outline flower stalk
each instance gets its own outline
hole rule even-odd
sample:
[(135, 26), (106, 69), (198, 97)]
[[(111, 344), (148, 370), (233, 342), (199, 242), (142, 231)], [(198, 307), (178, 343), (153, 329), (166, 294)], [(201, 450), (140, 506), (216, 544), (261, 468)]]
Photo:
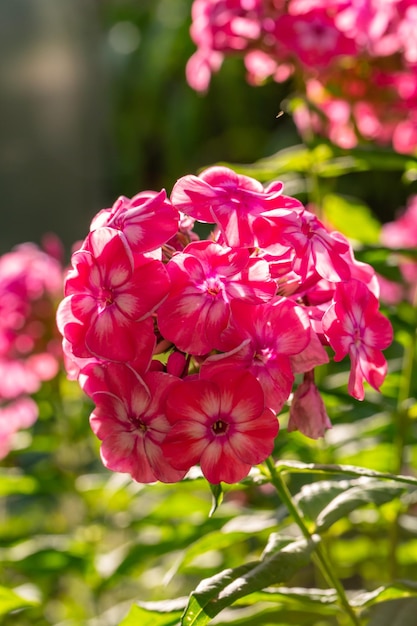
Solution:
[[(314, 546), (313, 558), (315, 563), (319, 568), (329, 585), (334, 588), (339, 598), (340, 603), (353, 626), (361, 626), (361, 622), (349, 602), (343, 586), (334, 571), (324, 547), (322, 543), (314, 542)], [(270, 456), (265, 462), (269, 477), (281, 500), (286, 507), (295, 522), (306, 540), (312, 541), (312, 535), (294, 501), (285, 481), (283, 479), (280, 473), (276, 471), (275, 465), (273, 460)]]

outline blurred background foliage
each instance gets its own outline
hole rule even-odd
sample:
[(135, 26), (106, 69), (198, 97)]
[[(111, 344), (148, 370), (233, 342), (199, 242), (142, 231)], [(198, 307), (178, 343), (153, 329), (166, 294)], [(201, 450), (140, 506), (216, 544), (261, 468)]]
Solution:
[[(240, 59), (228, 58), (220, 72), (214, 76), (208, 94), (197, 95), (185, 82), (185, 63), (195, 48), (188, 34), (192, 0), (3, 0), (0, 6), (0, 114), (2, 119), (0, 149), (0, 187), (2, 191), (4, 220), (0, 235), (0, 253), (21, 241), (32, 240), (38, 242), (45, 231), (53, 231), (62, 238), (67, 249), (84, 234), (91, 218), (102, 207), (111, 205), (119, 194), (130, 196), (144, 189), (167, 188), (168, 194), (177, 178), (219, 161), (250, 163), (300, 141), (290, 116), (276, 117), (291, 94), (291, 84), (268, 84), (255, 89), (246, 83), (244, 66)], [(412, 176), (405, 187), (397, 170), (386, 167), (382, 177), (380, 171), (348, 174), (337, 182), (340, 192), (360, 196), (383, 221), (392, 219), (397, 209), (405, 204), (406, 195), (416, 189)]]

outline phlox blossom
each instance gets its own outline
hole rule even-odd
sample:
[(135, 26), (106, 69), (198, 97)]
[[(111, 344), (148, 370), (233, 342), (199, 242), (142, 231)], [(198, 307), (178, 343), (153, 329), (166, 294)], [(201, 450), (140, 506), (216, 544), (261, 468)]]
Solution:
[(276, 287), (270, 276), (267, 261), (251, 258), (247, 249), (232, 249), (210, 241), (192, 242), (180, 253), (174, 255), (167, 266), (171, 282), (171, 289), (168, 297), (158, 310), (158, 326), (163, 336), (174, 343), (180, 350), (197, 355), (205, 355), (218, 345), (220, 333), (226, 328), (230, 315), (230, 304), (233, 299), (244, 299), (249, 302), (256, 303), (268, 301), (274, 295)]
[(291, 300), (276, 297), (269, 302), (261, 305), (252, 305), (236, 300), (231, 303), (232, 321), (222, 337), (224, 353), (211, 356), (203, 363), (201, 370), (206, 376), (232, 368), (249, 371), (259, 380), (265, 395), (265, 405), (276, 412), (280, 410), (290, 394), (294, 378), (290, 357), (301, 352), (308, 346), (310, 339), (310, 323), (304, 311)]
[(305, 374), (303, 380), (297, 388), (293, 396), (290, 407), (290, 415), (287, 429), (289, 433), (296, 430), (313, 439), (323, 437), (326, 430), (332, 427), (322, 398), (314, 382), (314, 372), (310, 371)]
[(227, 246), (250, 248), (263, 245), (266, 239), (270, 239), (270, 217), (275, 221), (293, 219), (290, 209), (303, 207), (297, 199), (282, 195), (283, 184), (279, 182), (273, 183), (265, 189), (260, 182), (250, 177), (237, 174), (228, 168), (220, 166), (213, 166), (203, 171), (199, 176), (189, 175), (180, 178), (175, 184), (171, 194), (171, 201), (176, 208), (202, 222), (217, 224)]
[[(344, 236), (337, 231), (329, 232), (315, 215), (307, 210), (298, 214), (297, 222), (293, 223), (288, 222), (282, 229), (281, 246), (290, 246), (294, 249), (293, 270), (300, 276), (301, 280), (305, 280), (310, 272), (314, 271), (327, 280), (336, 282), (342, 280), (350, 279), (350, 271), (349, 266), (343, 255), (349, 251), (350, 245)], [(273, 245), (265, 249), (272, 252), (276, 246)]]
[(248, 372), (229, 370), (206, 378), (185, 380), (172, 387), (168, 393), (166, 403), (166, 412), (171, 428), (162, 444), (164, 454), (170, 463), (179, 470), (185, 471), (199, 463), (204, 476), (214, 485), (221, 482), (234, 483), (246, 477), (252, 466), (260, 463), (271, 454), (279, 427), (277, 419), (272, 411), (265, 407), (262, 388), (253, 375)]
[(356, 280), (352, 280), (345, 283), (337, 283), (333, 303), (323, 316), (322, 323), (323, 330), (331, 346), (335, 352), (334, 361), (340, 361), (348, 354), (351, 361), (351, 369), (348, 384), (348, 391), (354, 397), (360, 400), (364, 399), (364, 390), (363, 381), (365, 380), (378, 391), (383, 382), (387, 371), (387, 362), (381, 351), (390, 345), (393, 336), (391, 323), (378, 310), (379, 304), (377, 299), (364, 283)]
[(132, 361), (136, 358), (139, 347), (143, 348), (144, 338), (150, 337), (150, 341), (144, 341), (151, 357), (154, 341), (153, 334), (149, 332), (149, 324), (143, 325), (167, 295), (169, 287), (169, 279), (165, 268), (161, 262), (142, 255), (133, 255), (122, 234), (117, 230), (104, 227), (91, 232), (86, 240), (84, 248), (74, 253), (72, 257), (73, 268), (66, 278), (65, 291), (66, 297), (59, 306), (57, 320), (61, 332), (71, 345), (75, 356), (85, 358), (93, 356), (116, 361)]
[(60, 261), (60, 241), (53, 235), (49, 235), (48, 242), (52, 255), (29, 242), (15, 247), (12, 251), (0, 256), (0, 458), (4, 458), (14, 446), (13, 442), (15, 433), (20, 429), (29, 427), (36, 421), (38, 414), (38, 406), (28, 395), (38, 391), (44, 381), (54, 378), (59, 371), (61, 354), (55, 321), (56, 300), (62, 296), (63, 271)]
[(84, 389), (90, 395), (96, 406), (90, 417), (90, 423), (93, 431), (102, 442), (101, 449), (101, 457), (105, 466), (114, 471), (128, 473), (138, 482), (147, 483), (159, 480), (163, 482), (175, 482), (184, 477), (186, 471), (171, 466), (162, 452), (161, 444), (171, 426), (164, 413), (164, 398), (170, 387), (177, 382), (178, 378), (162, 372), (148, 372), (142, 377), (127, 365), (116, 363), (108, 363), (103, 370), (98, 366), (89, 366), (81, 373)]
[(338, 56), (355, 54), (357, 50), (354, 40), (347, 37), (336, 26), (334, 21), (324, 9), (318, 8), (302, 15), (283, 14), (276, 19), (274, 34), (280, 46), (284, 46), (288, 54), (294, 57), (306, 66), (315, 68), (328, 66)]
[(139, 193), (131, 199), (122, 196), (118, 198), (111, 209), (105, 209), (99, 212), (92, 221), (90, 229), (94, 230), (106, 226), (119, 230), (124, 234), (132, 251), (144, 253), (159, 247), (176, 234), (178, 227), (179, 214), (167, 198), (165, 190), (161, 190), (159, 193), (151, 191)]

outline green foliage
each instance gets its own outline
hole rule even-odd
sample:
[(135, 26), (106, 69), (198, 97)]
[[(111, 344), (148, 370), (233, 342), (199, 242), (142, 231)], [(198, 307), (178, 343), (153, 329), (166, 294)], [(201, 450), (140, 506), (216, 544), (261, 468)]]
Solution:
[[(316, 377), (334, 427), (322, 443), (287, 431), (288, 408), (280, 414), (281, 430), (273, 457), (278, 460), (257, 468), (240, 485), (208, 485), (198, 473), (175, 485), (141, 485), (104, 469), (99, 461), (99, 445), (87, 424), (91, 406), (75, 385), (61, 376), (36, 394), (41, 417), (29, 434), (25, 432), (0, 469), (0, 559), (0, 613), (3, 626), (201, 626), (206, 624), (252, 626), (415, 626), (417, 610), (417, 419), (416, 306), (407, 300), (385, 307), (394, 327), (394, 342), (387, 352), (390, 372), (379, 395), (368, 387), (365, 400), (359, 404), (347, 394), (348, 365), (345, 361), (319, 367)], [(267, 113), (258, 104), (259, 92), (249, 87), (235, 89), (242, 81), (242, 71), (232, 60), (214, 80), (211, 100), (200, 99), (184, 85), (184, 64), (193, 47), (188, 38), (190, 1), (175, 2), (178, 11), (172, 12), (172, 0), (140, 2), (107, 2), (101, 7), (104, 31), (120, 21), (132, 21), (141, 33), (140, 50), (124, 61), (112, 59), (114, 136), (120, 149), (109, 166), (114, 195), (136, 193), (139, 187), (169, 186), (177, 176), (221, 159), (258, 161), (231, 167), (266, 182), (279, 177), (286, 183), (285, 191), (315, 205), (325, 221), (354, 241), (356, 257), (387, 278), (400, 282), (399, 258), (417, 258), (415, 250), (389, 250), (379, 245), (380, 223), (387, 201), (390, 211), (412, 191), (417, 169), (417, 158), (367, 146), (346, 151), (324, 142), (296, 146), (291, 126), (278, 133), (275, 116), (280, 96), (268, 87), (267, 109), (272, 120), (268, 129), (259, 122)], [(260, 158), (270, 145), (273, 156)], [(167, 109), (162, 116), (159, 103)]]

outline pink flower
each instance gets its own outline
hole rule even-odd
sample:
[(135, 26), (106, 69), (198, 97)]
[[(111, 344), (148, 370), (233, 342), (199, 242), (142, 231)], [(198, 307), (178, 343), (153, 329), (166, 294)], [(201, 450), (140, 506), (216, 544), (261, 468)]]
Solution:
[(199, 177), (190, 175), (180, 178), (174, 186), (171, 196), (172, 203), (179, 210), (202, 222), (218, 224), (226, 245), (233, 247), (244, 247), (249, 248), (263, 245), (265, 240), (271, 237), (270, 230), (271, 226), (269, 218), (273, 217), (275, 222), (291, 220), (294, 218), (288, 209), (303, 207), (298, 200), (282, 195), (283, 184), (278, 182), (264, 189), (261, 183), (252, 178), (237, 174), (226, 167), (214, 166), (201, 173)]
[(211, 355), (203, 364), (201, 370), (204, 376), (210, 376), (232, 368), (237, 371), (242, 370), (251, 372), (259, 381), (265, 394), (265, 405), (275, 412), (279, 411), (290, 394), (294, 378), (290, 357), (303, 351), (310, 342), (310, 323), (304, 311), (290, 300), (283, 298), (275, 298), (268, 303), (261, 305), (252, 305), (236, 300), (231, 303), (232, 321), (222, 338), (224, 349), (229, 350), (224, 354)]
[(0, 257), (0, 398), (14, 399), (23, 394), (37, 392), (43, 381), (52, 379), (58, 372), (61, 355), (55, 324), (55, 311), (56, 301), (62, 294), (63, 270), (58, 260), (38, 248), (35, 244), (25, 243)]
[(348, 353), (351, 361), (351, 369), (348, 385), (348, 391), (354, 397), (360, 400), (364, 399), (364, 390), (363, 381), (365, 380), (378, 391), (383, 382), (387, 371), (386, 360), (381, 351), (389, 346), (392, 340), (392, 328), (390, 322), (378, 310), (378, 300), (363, 282), (352, 280), (345, 283), (337, 283), (334, 302), (325, 313), (322, 320), (322, 326), (329, 343), (335, 352), (334, 361), (341, 361)]
[(158, 248), (176, 234), (178, 226), (179, 215), (167, 198), (165, 190), (161, 190), (159, 193), (151, 191), (139, 193), (131, 199), (121, 196), (114, 204), (112, 208), (103, 210), (96, 215), (91, 224), (91, 230), (106, 226), (120, 230), (125, 236), (133, 252), (147, 252)]
[(323, 400), (314, 382), (314, 371), (305, 373), (303, 382), (297, 387), (290, 405), (290, 414), (287, 431), (290, 432), (298, 430), (308, 437), (315, 439), (323, 437), (326, 430), (331, 428), (332, 426), (327, 414)]
[(102, 442), (101, 449), (101, 457), (104, 465), (114, 471), (128, 473), (138, 482), (147, 483), (159, 480), (163, 482), (175, 482), (184, 477), (185, 471), (172, 468), (162, 452), (161, 445), (170, 427), (164, 412), (164, 398), (169, 389), (179, 379), (162, 372), (149, 372), (142, 377), (126, 364), (109, 363), (105, 366), (89, 366), (83, 370), (81, 378), (84, 389), (92, 398), (96, 406), (91, 415), (90, 422), (93, 431)]
[(13, 437), (17, 431), (31, 427), (38, 417), (38, 408), (36, 404), (31, 398), (25, 397), (20, 397), (5, 405), (0, 407), (0, 459), (4, 458), (9, 453), (13, 446)]
[(86, 240), (85, 247), (72, 255), (73, 270), (67, 276), (65, 289), (66, 297), (60, 304), (57, 315), (57, 321), (61, 332), (71, 345), (75, 357), (88, 358), (92, 356), (117, 361), (134, 361), (138, 350), (145, 343), (151, 354), (155, 340), (147, 320), (168, 294), (169, 280), (166, 270), (160, 261), (150, 259), (143, 255), (133, 255), (122, 234), (117, 230), (105, 227), (90, 233)]
[(235, 299), (244, 299), (249, 302), (255, 303), (270, 300), (274, 294), (276, 287), (270, 276), (267, 262), (249, 257), (249, 252), (245, 249), (234, 250), (210, 241), (200, 241), (189, 244), (182, 253), (174, 255), (167, 267), (172, 286), (168, 298), (158, 309), (158, 325), (163, 336), (174, 343), (180, 350), (198, 355), (205, 355), (218, 345), (220, 333), (226, 328), (230, 315), (230, 303)]
[(253, 376), (248, 372), (228, 370), (217, 376), (195, 380), (187, 380), (172, 387), (168, 393), (166, 405), (166, 414), (172, 426), (162, 446), (165, 455), (171, 464), (179, 470), (186, 471), (198, 462), (204, 475), (211, 484), (238, 482), (248, 474), (252, 466), (260, 463), (271, 454), (279, 427), (278, 422), (271, 410), (265, 408), (262, 388)]
[(392, 248), (412, 248), (417, 247), (417, 196), (412, 196), (409, 200), (406, 210), (394, 221), (383, 225), (381, 231), (381, 242), (386, 246)]
[(274, 34), (280, 45), (286, 48), (287, 52), (292, 54), (300, 61), (307, 66), (315, 68), (329, 65), (337, 56), (354, 55), (357, 50), (354, 40), (347, 38), (336, 26), (334, 21), (324, 9), (319, 8), (308, 13), (295, 15), (285, 14), (276, 19)]
[[(293, 270), (300, 276), (301, 280), (305, 280), (310, 272), (314, 271), (327, 280), (336, 282), (350, 278), (350, 271), (348, 263), (344, 260), (343, 255), (349, 251), (350, 245), (344, 236), (336, 231), (329, 233), (315, 215), (306, 210), (299, 214), (297, 224), (289, 223), (282, 231), (282, 245), (291, 245), (294, 250)], [(274, 245), (266, 250), (273, 250)]]

